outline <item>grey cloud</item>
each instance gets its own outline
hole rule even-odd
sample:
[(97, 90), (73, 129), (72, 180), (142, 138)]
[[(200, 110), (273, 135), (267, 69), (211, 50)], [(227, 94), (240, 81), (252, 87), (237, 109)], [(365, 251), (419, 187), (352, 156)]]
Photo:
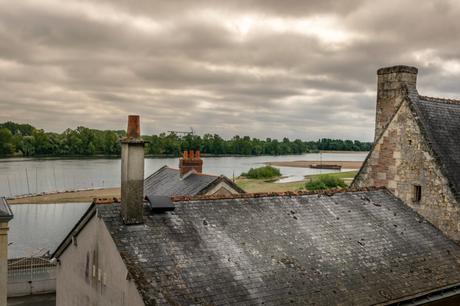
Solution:
[[(273, 0), (233, 1), (133, 1), (119, 0), (94, 2), (45, 0), (41, 2), (25, 1), (12, 3), (0, 2), (0, 121), (11, 120), (31, 123), (46, 130), (59, 131), (80, 125), (104, 129), (122, 129), (128, 113), (142, 114), (145, 132), (155, 133), (192, 126), (201, 133), (217, 133), (227, 137), (237, 134), (261, 137), (316, 139), (322, 137), (338, 137), (372, 140), (375, 107), (376, 71), (379, 67), (397, 64), (417, 65), (420, 69), (419, 88), (422, 94), (460, 98), (460, 74), (459, 5), (453, 1), (349, 1), (277, 1)], [(290, 29), (293, 20), (321, 20), (322, 17), (335, 21), (323, 30), (348, 32), (351, 37), (341, 42), (327, 42), (323, 34), (315, 35), (308, 31), (313, 25), (307, 23), (300, 29)], [(277, 32), (263, 24), (244, 34), (227, 25), (236, 17), (246, 18), (253, 15), (290, 25)], [(211, 12), (216, 16), (207, 19), (207, 12)]]

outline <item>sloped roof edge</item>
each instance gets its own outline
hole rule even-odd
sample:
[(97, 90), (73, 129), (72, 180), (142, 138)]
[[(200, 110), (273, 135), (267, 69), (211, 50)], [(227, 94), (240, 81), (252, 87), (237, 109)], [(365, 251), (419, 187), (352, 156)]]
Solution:
[(358, 172), (355, 176), (350, 186), (354, 186), (355, 183), (357, 179), (361, 174), (371, 155), (374, 151), (376, 146), (379, 142), (390, 125), (396, 116), (403, 105), (405, 101), (409, 101), (408, 93), (409, 89), (406, 85), (405, 92), (405, 100), (403, 100), (386, 125), (382, 130), (382, 131), (378, 138), (376, 139), (372, 145), (371, 149), (363, 162), (361, 167), (358, 171)]
[(70, 244), (72, 240), (72, 237), (76, 237), (81, 231), (89, 221), (95, 215), (96, 211), (95, 206), (96, 208), (96, 204), (93, 202), (82, 216), (76, 223), (66, 236), (62, 241), (61, 243), (55, 250), (51, 255), (51, 258), (58, 258), (67, 248)]
[(430, 136), (430, 132), (423, 120), (420, 111), (417, 106), (420, 100), (425, 100), (430, 102), (441, 103), (453, 104), (460, 105), (460, 100), (438, 98), (423, 96), (419, 95), (416, 90), (410, 90), (409, 88), (407, 96), (410, 99), (408, 104), (410, 109), (413, 114), (418, 126), (419, 126), (423, 139), (427, 145), (427, 149), (431, 155), (432, 155), (440, 169), (442, 174), (448, 181), (448, 185), (456, 200), (460, 203), (460, 190), (457, 189), (451, 177), (442, 160), (442, 159), (433, 147), (433, 143), (429, 139), (433, 137)]

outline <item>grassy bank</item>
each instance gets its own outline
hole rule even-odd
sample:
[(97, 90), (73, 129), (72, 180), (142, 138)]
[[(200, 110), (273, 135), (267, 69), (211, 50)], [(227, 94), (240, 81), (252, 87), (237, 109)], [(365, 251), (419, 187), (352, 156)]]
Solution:
[[(328, 175), (329, 175), (346, 180), (351, 180), (356, 176), (357, 172), (358, 171), (349, 171), (345, 172), (333, 173), (328, 173)], [(318, 176), (320, 175), (312, 175), (310, 176), (305, 177), (307, 178), (313, 178)]]
[[(293, 191), (305, 189), (305, 183), (314, 178), (319, 176), (318, 174), (314, 175), (306, 176), (305, 180), (297, 182), (283, 183), (275, 183), (274, 181), (268, 180), (251, 179), (243, 178), (238, 178), (236, 181), (239, 187), (250, 193), (257, 192), (270, 192)], [(348, 186), (349, 185), (357, 173), (357, 171), (349, 171), (347, 172), (332, 173), (328, 175), (343, 179)]]
[(236, 181), (237, 185), (243, 189), (247, 192), (251, 193), (260, 192), (274, 192), (289, 191), (293, 191), (301, 189), (305, 183), (305, 182), (278, 183), (276, 183), (269, 181), (255, 179), (239, 178)]

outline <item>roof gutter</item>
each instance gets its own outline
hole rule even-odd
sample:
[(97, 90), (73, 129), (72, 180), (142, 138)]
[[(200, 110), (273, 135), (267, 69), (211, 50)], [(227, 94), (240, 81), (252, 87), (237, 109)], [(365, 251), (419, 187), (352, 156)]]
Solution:
[(88, 208), (87, 210), (80, 219), (75, 225), (72, 229), (67, 235), (61, 243), (51, 255), (50, 257), (53, 258), (59, 258), (61, 254), (65, 251), (70, 244), (72, 240), (72, 237), (76, 237), (84, 227), (95, 214), (96, 212), (96, 204), (93, 202)]
[(449, 298), (460, 295), (460, 283), (457, 284), (439, 289), (411, 298), (407, 298), (394, 302), (387, 304), (388, 305), (414, 306), (419, 305), (425, 305), (425, 304), (443, 300)]

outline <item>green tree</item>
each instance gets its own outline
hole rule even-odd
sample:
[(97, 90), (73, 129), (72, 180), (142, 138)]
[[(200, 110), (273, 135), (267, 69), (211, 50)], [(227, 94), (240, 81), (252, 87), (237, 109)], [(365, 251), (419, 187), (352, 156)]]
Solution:
[(309, 190), (320, 190), (336, 188), (344, 188), (347, 186), (345, 182), (340, 178), (333, 175), (328, 174), (324, 174), (314, 178), (310, 181), (305, 184), (305, 187)]
[(14, 153), (15, 149), (14, 145), (13, 144), (13, 136), (10, 130), (5, 128), (0, 128), (0, 155), (8, 155)]
[(35, 145), (34, 147), (35, 140), (33, 136), (24, 136), (18, 144), (18, 149), (23, 155), (27, 157), (32, 156), (35, 154)]

